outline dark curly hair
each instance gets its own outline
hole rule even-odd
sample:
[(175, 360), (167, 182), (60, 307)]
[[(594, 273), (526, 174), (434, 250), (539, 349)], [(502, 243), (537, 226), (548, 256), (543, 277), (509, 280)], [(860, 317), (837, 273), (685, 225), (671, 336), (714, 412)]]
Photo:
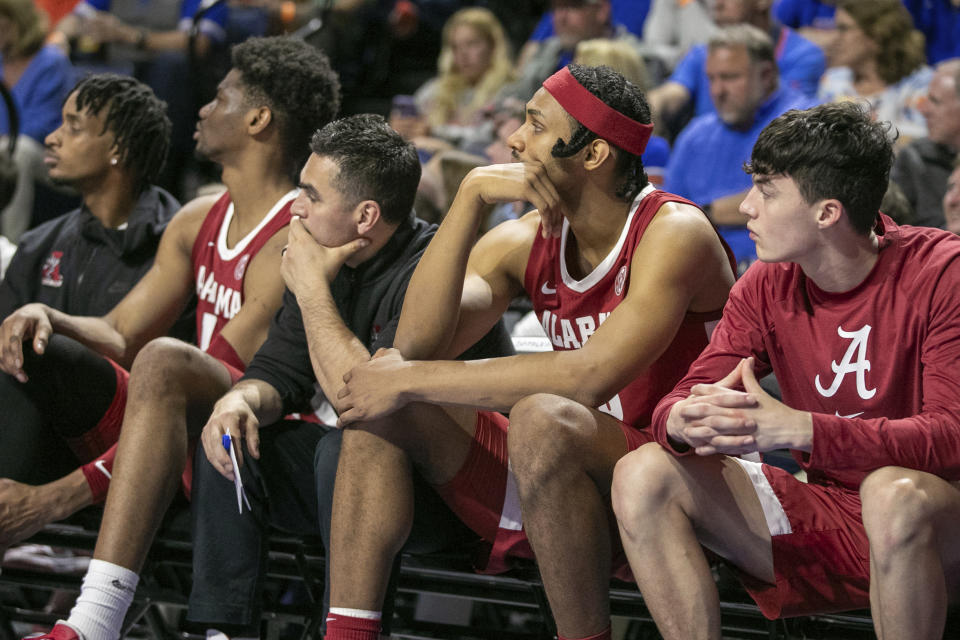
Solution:
[(873, 121), (864, 109), (851, 101), (821, 105), (804, 111), (791, 110), (775, 119), (761, 132), (753, 149), (750, 162), (744, 166), (746, 173), (760, 175), (784, 175), (792, 178), (808, 205), (827, 198), (837, 199), (843, 204), (854, 230), (867, 235), (874, 226), (879, 208), (887, 188), (893, 154), (889, 123)]
[(102, 134), (108, 131), (113, 133), (120, 163), (135, 174), (137, 190), (141, 191), (156, 180), (160, 173), (168, 153), (172, 126), (166, 112), (167, 104), (159, 99), (148, 86), (131, 77), (114, 74), (97, 74), (86, 77), (75, 86), (70, 95), (76, 94), (76, 104), (78, 111), (85, 111), (99, 116), (106, 109)]
[(316, 48), (299, 39), (279, 36), (263, 38), (252, 38), (233, 47), (231, 54), (233, 67), (239, 71), (250, 103), (264, 102), (269, 108), (280, 129), (284, 157), (288, 163), (286, 169), (293, 182), (297, 183), (299, 173), (309, 154), (308, 144), (312, 133), (335, 118), (340, 108), (340, 82), (326, 55)]
[[(643, 124), (651, 124), (651, 112), (643, 94), (638, 87), (626, 79), (618, 72), (607, 66), (594, 67), (571, 64), (567, 66), (575, 79), (589, 91), (615, 110), (628, 117)], [(608, 140), (616, 151), (616, 171), (621, 180), (616, 191), (616, 196), (626, 201), (632, 201), (636, 196), (648, 183), (648, 177), (642, 164), (641, 157), (624, 150), (616, 145), (613, 141)], [(555, 157), (564, 158), (573, 156), (598, 136), (571, 117), (574, 129), (568, 143), (559, 138), (550, 153)]]
[(876, 63), (878, 72), (884, 82), (890, 85), (895, 84), (925, 64), (926, 60), (925, 47), (925, 39), (922, 33), (914, 28), (913, 19), (901, 0), (841, 0), (837, 5), (837, 9), (847, 12), (865, 35), (877, 45)]
[(370, 114), (362, 114), (344, 118), (331, 122), (315, 133), (309, 146), (315, 155), (332, 159), (340, 169), (332, 184), (353, 207), (365, 199), (379, 202), (384, 220), (397, 225), (410, 215), (421, 174), (421, 169), (416, 148), (405, 140), (387, 124), (382, 116)]

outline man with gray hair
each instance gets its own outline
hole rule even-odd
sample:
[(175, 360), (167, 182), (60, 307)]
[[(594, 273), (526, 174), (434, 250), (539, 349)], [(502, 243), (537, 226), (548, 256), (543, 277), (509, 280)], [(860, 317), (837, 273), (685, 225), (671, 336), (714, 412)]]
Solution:
[(915, 225), (923, 226), (944, 227), (945, 222), (942, 204), (947, 188), (947, 181), (953, 168), (953, 162), (960, 148), (960, 57), (941, 62), (937, 67), (928, 88), (927, 99), (919, 106), (927, 124), (928, 136), (911, 141), (897, 155), (891, 173), (891, 179), (899, 185), (916, 213)]
[(664, 190), (682, 195), (706, 210), (737, 257), (741, 272), (757, 255), (745, 227), (745, 218), (737, 209), (750, 187), (750, 178), (742, 172), (743, 162), (747, 161), (759, 133), (774, 118), (791, 109), (803, 109), (813, 105), (815, 100), (787, 87), (780, 86), (773, 44), (769, 37), (756, 27), (740, 24), (721, 29), (709, 40), (706, 67), (715, 112), (696, 117), (678, 136), (666, 173)]
[[(814, 95), (826, 65), (824, 52), (816, 45), (771, 17), (772, 0), (715, 0), (712, 9), (712, 16), (717, 26), (722, 28), (739, 24), (749, 24), (767, 33), (774, 44), (775, 57), (783, 85), (809, 95)], [(701, 44), (692, 47), (680, 61), (668, 81), (650, 92), (649, 100), (656, 121), (671, 117), (691, 105), (695, 117), (713, 111), (706, 71), (707, 46)]]

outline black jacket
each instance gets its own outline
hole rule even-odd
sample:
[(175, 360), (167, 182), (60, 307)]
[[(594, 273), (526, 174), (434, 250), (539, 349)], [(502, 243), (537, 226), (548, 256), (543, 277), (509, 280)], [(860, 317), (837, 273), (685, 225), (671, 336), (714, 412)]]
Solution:
[(107, 229), (83, 206), (34, 228), (23, 235), (0, 288), (0, 320), (20, 307), (31, 302), (40, 302), (71, 315), (100, 316), (111, 310), (130, 290), (152, 265), (161, 236), (169, 221), (180, 207), (178, 201), (161, 188), (151, 187), (142, 192), (124, 229)]
[[(332, 284), (331, 291), (336, 305), (345, 324), (372, 354), (382, 347), (392, 346), (409, 280), (437, 227), (412, 216), (401, 224), (386, 245), (373, 257), (356, 268), (343, 266)], [(285, 413), (303, 411), (314, 392), (315, 378), (310, 360), (307, 341), (300, 308), (294, 295), (288, 289), (284, 295), (283, 306), (272, 322), (268, 337), (246, 370), (244, 378), (260, 379), (271, 385), (280, 393)], [(490, 332), (463, 355), (463, 359), (494, 357), (513, 354), (512, 342), (501, 321)]]
[[(935, 143), (927, 138), (921, 138), (911, 142), (898, 152), (891, 169), (890, 178), (900, 186), (914, 210), (914, 219), (905, 223), (920, 226), (926, 226), (944, 228), (945, 222), (942, 206), (948, 178), (953, 169), (953, 163), (956, 153), (944, 145)], [(901, 225), (905, 222), (897, 220)]]

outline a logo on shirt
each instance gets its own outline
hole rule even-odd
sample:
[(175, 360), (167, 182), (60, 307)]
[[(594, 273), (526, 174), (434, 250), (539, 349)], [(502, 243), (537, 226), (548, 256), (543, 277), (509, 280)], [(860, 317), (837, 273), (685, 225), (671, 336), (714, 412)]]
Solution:
[(623, 292), (626, 280), (627, 274), (627, 266), (623, 265), (619, 271), (615, 281), (615, 295), (620, 296)]
[(870, 389), (866, 388), (865, 373), (871, 369), (870, 361), (866, 358), (867, 342), (871, 327), (870, 325), (865, 325), (860, 329), (853, 332), (844, 331), (841, 326), (837, 328), (838, 334), (841, 338), (850, 339), (851, 342), (840, 362), (832, 361), (831, 366), (835, 376), (829, 388), (824, 388), (818, 374), (815, 379), (815, 385), (819, 393), (825, 397), (831, 397), (835, 395), (847, 374), (854, 374), (856, 378), (856, 386), (858, 395), (865, 400), (872, 398), (876, 393), (876, 388)]
[(556, 293), (556, 288), (550, 288), (548, 282), (544, 282), (541, 288), (541, 293), (545, 295), (552, 295)]
[(57, 287), (61, 287), (63, 283), (63, 278), (60, 269), (63, 253), (62, 251), (53, 251), (46, 259), (41, 269), (41, 282), (43, 286)]
[(234, 270), (234, 279), (239, 281), (243, 279), (244, 274), (250, 258), (249, 254), (244, 254), (239, 260)]

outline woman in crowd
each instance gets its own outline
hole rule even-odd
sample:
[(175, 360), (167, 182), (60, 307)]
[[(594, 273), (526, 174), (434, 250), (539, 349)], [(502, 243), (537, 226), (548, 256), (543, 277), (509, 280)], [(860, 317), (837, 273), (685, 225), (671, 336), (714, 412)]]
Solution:
[(841, 0), (837, 5), (834, 40), (831, 45), (831, 60), (838, 66), (828, 69), (821, 80), (818, 96), (824, 102), (852, 99), (867, 101), (875, 119), (891, 121), (900, 134), (898, 144), (926, 135), (926, 122), (917, 106), (925, 98), (932, 71), (925, 63), (923, 35), (915, 29), (909, 13), (899, 0)]
[[(391, 124), (407, 138), (415, 141), (420, 149), (430, 151), (444, 147), (443, 143), (471, 151), (472, 142), (479, 136), (485, 141), (489, 141), (489, 128), (482, 127), (484, 110), (501, 88), (513, 79), (513, 66), (508, 42), (501, 24), (490, 10), (475, 7), (459, 10), (444, 25), (441, 51), (438, 63), (438, 75), (423, 85), (413, 97), (417, 113), (392, 113)], [(434, 144), (424, 138), (434, 138)]]

